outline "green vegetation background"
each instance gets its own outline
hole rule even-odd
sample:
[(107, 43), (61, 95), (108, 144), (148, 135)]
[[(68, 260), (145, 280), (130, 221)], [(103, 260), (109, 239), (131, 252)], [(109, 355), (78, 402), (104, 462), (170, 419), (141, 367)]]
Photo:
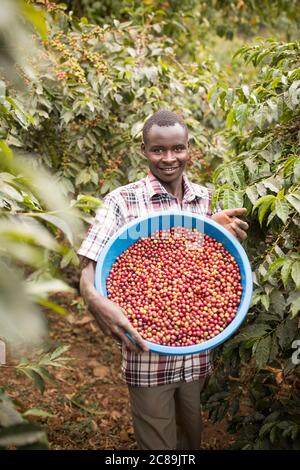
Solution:
[[(246, 322), (233, 339), (214, 352), (215, 371), (203, 395), (204, 404), (214, 422), (228, 416), (231, 430), (240, 436), (234, 447), (246, 449), (300, 449), (300, 420), (299, 367), (296, 349), (299, 340), (300, 280), (299, 230), (300, 226), (300, 168), (299, 149), (300, 127), (300, 47), (299, 36), (300, 4), (295, 0), (259, 1), (125, 0), (100, 1), (82, 0), (60, 3), (0, 0), (0, 11), (7, 21), (0, 23), (1, 57), (0, 108), (0, 264), (0, 334), (15, 350), (36, 343), (45, 332), (45, 323), (39, 311), (40, 306), (49, 307), (62, 316), (67, 312), (47, 298), (50, 292), (69, 289), (61, 274), (69, 265), (78, 266), (76, 248), (103, 195), (115, 188), (145, 176), (146, 164), (139, 150), (142, 126), (147, 116), (164, 106), (182, 114), (191, 132), (193, 163), (188, 172), (194, 181), (214, 188), (214, 204), (222, 200), (225, 209), (245, 205), (250, 231), (245, 247), (252, 263), (255, 288), (251, 308)], [(41, 352), (38, 363), (23, 362), (18, 368), (43, 390), (48, 366), (64, 360), (62, 348), (55, 352)], [(16, 415), (11, 410), (11, 420), (0, 422), (0, 447), (16, 441), (7, 423), (16, 425)], [(9, 400), (3, 388), (0, 408), (6, 417)], [(245, 416), (240, 406), (245, 399), (252, 411)]]

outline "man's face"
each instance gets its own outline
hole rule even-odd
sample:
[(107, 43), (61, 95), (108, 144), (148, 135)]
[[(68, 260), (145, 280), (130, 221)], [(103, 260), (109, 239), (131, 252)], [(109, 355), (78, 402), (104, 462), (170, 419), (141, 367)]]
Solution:
[(190, 159), (189, 152), (188, 136), (186, 130), (179, 124), (177, 123), (172, 126), (161, 126), (153, 125), (148, 133), (147, 140), (141, 147), (143, 153), (148, 159), (149, 168), (153, 175), (163, 182), (168, 183), (172, 183), (181, 177), (187, 163)]

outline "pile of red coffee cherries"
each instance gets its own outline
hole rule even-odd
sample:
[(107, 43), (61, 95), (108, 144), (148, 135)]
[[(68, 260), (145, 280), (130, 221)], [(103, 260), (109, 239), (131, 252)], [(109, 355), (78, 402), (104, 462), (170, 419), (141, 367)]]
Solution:
[(176, 227), (171, 229), (158, 231), (148, 238), (143, 238), (132, 245), (118, 257), (111, 270), (107, 282), (108, 297), (123, 308), (126, 312), (129, 320), (143, 338), (154, 343), (170, 346), (188, 346), (203, 342), (221, 333), (234, 318), (240, 302), (242, 291), (239, 268), (233, 256), (216, 240), (196, 230)]

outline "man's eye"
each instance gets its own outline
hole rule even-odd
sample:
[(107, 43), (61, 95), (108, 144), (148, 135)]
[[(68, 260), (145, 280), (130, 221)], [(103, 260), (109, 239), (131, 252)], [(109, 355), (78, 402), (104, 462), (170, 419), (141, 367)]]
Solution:
[(179, 153), (184, 151), (185, 149), (182, 147), (176, 147), (175, 150), (175, 152)]
[(162, 149), (154, 149), (153, 152), (158, 154), (162, 153)]

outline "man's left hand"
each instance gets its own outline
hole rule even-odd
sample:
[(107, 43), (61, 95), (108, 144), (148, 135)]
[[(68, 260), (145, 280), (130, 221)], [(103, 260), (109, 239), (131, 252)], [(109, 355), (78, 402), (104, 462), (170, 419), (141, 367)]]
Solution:
[(244, 221), (239, 219), (238, 217), (244, 216), (247, 210), (246, 208), (237, 208), (231, 209), (224, 210), (215, 214), (210, 218), (221, 225), (241, 241), (245, 240), (248, 237), (246, 232), (250, 226)]

